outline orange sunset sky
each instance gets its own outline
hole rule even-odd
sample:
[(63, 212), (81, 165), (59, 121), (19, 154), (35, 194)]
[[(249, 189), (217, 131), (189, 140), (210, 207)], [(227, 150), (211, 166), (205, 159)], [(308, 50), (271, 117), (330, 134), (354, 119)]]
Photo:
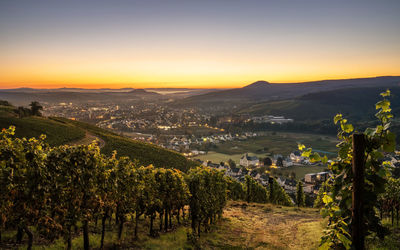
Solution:
[(122, 1), (1, 1), (0, 6), (0, 88), (32, 87), (37, 88), (78, 87), (86, 88), (163, 87), (227, 88), (240, 87), (257, 80), (281, 83), (340, 78), (368, 77), (400, 74), (400, 1), (228, 1)]

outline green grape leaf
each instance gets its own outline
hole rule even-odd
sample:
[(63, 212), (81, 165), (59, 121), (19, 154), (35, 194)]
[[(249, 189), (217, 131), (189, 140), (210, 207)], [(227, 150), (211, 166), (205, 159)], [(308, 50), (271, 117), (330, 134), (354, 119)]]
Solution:
[(396, 135), (394, 133), (390, 132), (386, 135), (386, 140), (384, 144), (383, 145), (383, 150), (386, 152), (394, 152), (396, 147)]
[(384, 112), (389, 112), (391, 111), (390, 106), (390, 101), (386, 100), (381, 100), (383, 101), (378, 101), (380, 102), (376, 103), (375, 107), (376, 105), (376, 109), (380, 109)]
[(376, 128), (367, 128), (364, 133), (368, 136), (372, 136), (371, 137), (375, 135), (376, 133)]
[(341, 125), (341, 129), (344, 131), (342, 132), (349, 133), (353, 132), (354, 128), (352, 124), (350, 124), (342, 123)]
[(331, 249), (332, 244), (333, 243), (329, 241), (325, 241), (322, 245), (317, 248), (320, 250), (327, 250)]
[(383, 97), (386, 97), (391, 95), (391, 91), (388, 89), (384, 92), (383, 92), (379, 94)]
[(333, 200), (330, 196), (325, 193), (324, 194), (324, 195), (322, 199), (325, 204), (329, 204), (329, 203), (333, 202)]
[(302, 144), (298, 144), (298, 148), (301, 152), (305, 147), (306, 146)]
[(344, 235), (340, 233), (336, 233), (337, 238), (341, 241), (346, 249), (350, 249), (351, 245), (351, 240), (349, 239)]
[(341, 119), (342, 121), (342, 114), (337, 114), (334, 118), (334, 123), (337, 124)]

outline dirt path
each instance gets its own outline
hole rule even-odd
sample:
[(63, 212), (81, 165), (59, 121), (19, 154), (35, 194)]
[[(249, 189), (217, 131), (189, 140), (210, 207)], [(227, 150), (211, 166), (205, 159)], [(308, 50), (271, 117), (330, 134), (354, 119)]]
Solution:
[(74, 141), (71, 142), (66, 145), (88, 145), (94, 141), (96, 140), (98, 142), (98, 146), (101, 148), (103, 148), (105, 145), (105, 141), (99, 137), (87, 131), (86, 132), (85, 137), (81, 139)]
[(234, 202), (226, 207), (224, 211), (224, 221), (216, 227), (218, 237), (214, 237), (213, 244), (207, 246), (211, 248), (233, 248), (238, 247), (254, 249), (317, 249), (324, 225), (324, 222), (317, 210), (305, 208), (282, 207), (278, 206), (258, 204), (249, 204), (238, 202)]

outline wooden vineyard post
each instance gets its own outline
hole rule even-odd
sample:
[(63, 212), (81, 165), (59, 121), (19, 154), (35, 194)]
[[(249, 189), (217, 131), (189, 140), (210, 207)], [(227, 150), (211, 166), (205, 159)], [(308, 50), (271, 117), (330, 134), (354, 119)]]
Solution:
[(268, 202), (272, 202), (271, 199), (271, 197), (275, 198), (272, 196), (274, 191), (273, 189), (273, 185), (274, 179), (273, 177), (269, 177), (269, 185), (270, 191), (269, 189), (270, 193), (270, 201)]
[(352, 170), (353, 174), (353, 182), (352, 205), (352, 241), (353, 247), (357, 250), (361, 250), (365, 249), (364, 242), (364, 234), (363, 211), (363, 189), (364, 183), (365, 159), (365, 152), (366, 142), (364, 134), (353, 134), (352, 146), (353, 148)]

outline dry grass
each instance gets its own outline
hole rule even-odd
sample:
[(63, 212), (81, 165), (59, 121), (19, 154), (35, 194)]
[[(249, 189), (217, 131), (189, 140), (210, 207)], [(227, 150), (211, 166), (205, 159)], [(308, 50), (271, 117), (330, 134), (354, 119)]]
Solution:
[(248, 204), (241, 202), (231, 202), (225, 210), (223, 221), (219, 222), (212, 233), (202, 236), (201, 241), (201, 247), (212, 249), (221, 248), (230, 249), (234, 248), (241, 249), (316, 249), (325, 224), (318, 211), (314, 209), (306, 208), (298, 208), (274, 206), (269, 204)]

